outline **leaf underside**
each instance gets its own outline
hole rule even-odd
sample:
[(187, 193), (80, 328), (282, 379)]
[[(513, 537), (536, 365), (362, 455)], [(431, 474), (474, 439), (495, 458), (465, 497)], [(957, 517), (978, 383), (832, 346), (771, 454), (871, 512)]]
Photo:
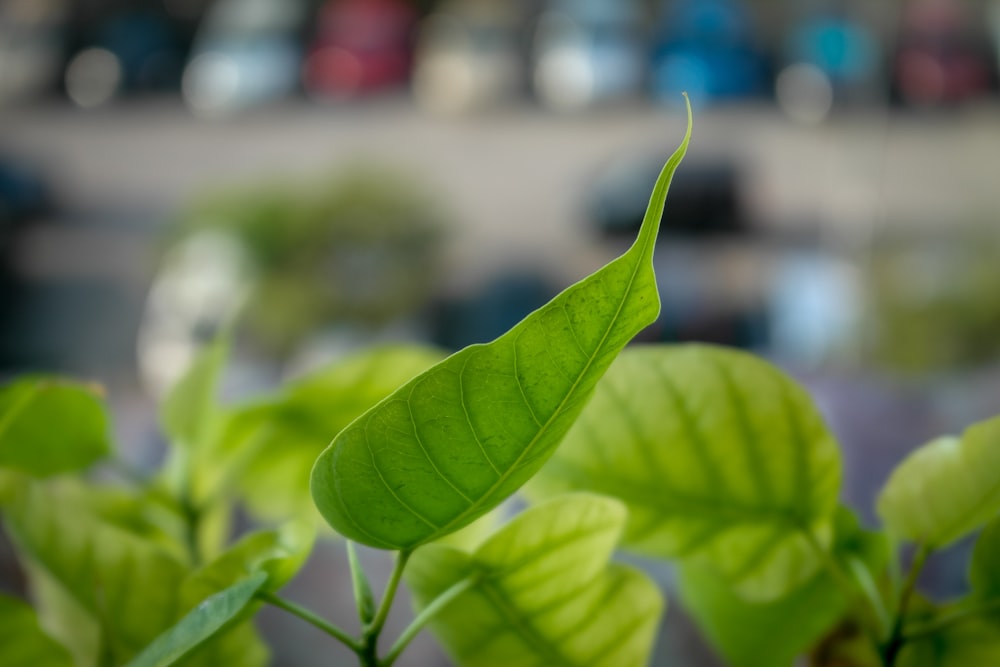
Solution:
[(458, 596), (435, 617), (430, 627), (458, 664), (464, 667), (642, 667), (648, 660), (664, 604), (656, 584), (635, 569), (608, 562), (625, 520), (625, 508), (615, 500), (590, 494), (570, 494), (524, 512), (470, 554), (441, 544), (428, 545), (414, 552), (405, 575), (419, 609), (467, 577), (479, 577), (475, 585)]
[(659, 302), (652, 265), (652, 255), (667, 190), (674, 171), (685, 153), (690, 135), (690, 111), (688, 129), (682, 144), (667, 162), (656, 184), (637, 241), (623, 256), (571, 287), (491, 343), (465, 348), (407, 383), (341, 432), (317, 460), (310, 479), (314, 503), (333, 528), (348, 538), (377, 548), (409, 550), (459, 529), (499, 504), (535, 473), (554, 450), (590, 396), (595, 384), (627, 341), (658, 316)]
[(618, 497), (629, 507), (629, 520), (622, 546), (653, 557), (703, 558), (750, 597), (761, 599), (778, 597), (815, 574), (818, 563), (810, 540), (828, 536), (828, 522), (836, 506), (841, 470), (837, 446), (805, 392), (777, 369), (747, 353), (704, 345), (636, 346), (624, 351), (597, 387), (595, 395), (553, 458), (527, 487), (529, 497), (542, 498), (573, 490), (587, 490)]

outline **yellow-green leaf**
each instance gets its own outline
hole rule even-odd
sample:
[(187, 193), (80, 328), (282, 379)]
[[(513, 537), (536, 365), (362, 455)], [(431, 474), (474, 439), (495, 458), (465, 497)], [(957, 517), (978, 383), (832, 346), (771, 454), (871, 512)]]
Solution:
[(690, 134), (690, 114), (687, 134), (658, 177), (639, 235), (631, 249), (598, 272), (573, 285), (492, 343), (468, 347), (419, 375), (344, 429), (318, 458), (310, 481), (314, 502), (328, 523), (347, 538), (379, 548), (409, 550), (459, 529), (495, 507), (527, 481), (551, 455), (591, 395), (593, 388), (620, 350), (659, 314), (659, 306), (652, 257), (666, 194), (674, 172), (686, 152)]
[(1000, 512), (1000, 416), (969, 427), (960, 438), (951, 436), (941, 437), (921, 447), (909, 455), (891, 474), (878, 499), (878, 513), (888, 529), (899, 537), (924, 544), (931, 548), (941, 548), (986, 523)]
[(571, 490), (589, 490), (619, 498), (627, 504), (630, 516), (622, 546), (655, 557), (699, 558), (707, 561), (746, 597), (757, 599), (778, 598), (813, 576), (820, 563), (814, 547), (830, 538), (830, 521), (836, 506), (842, 467), (837, 446), (805, 391), (773, 366), (749, 354), (707, 345), (635, 346), (624, 351), (599, 384), (594, 397), (549, 463), (526, 488), (531, 497), (547, 497)]
[[(6, 525), (18, 551), (27, 562), (29, 574), (36, 573), (31, 582), (40, 604), (39, 610), (48, 630), (72, 651), (77, 662), (84, 667), (98, 664), (101, 655), (118, 664), (124, 663), (173, 623), (178, 610), (179, 586), (185, 575), (185, 567), (170, 551), (120, 525), (104, 520), (94, 508), (93, 494), (86, 488), (67, 480), (24, 484), (5, 509)], [(80, 625), (89, 625), (90, 633), (80, 633)]]
[(664, 604), (657, 586), (638, 570), (608, 561), (624, 526), (626, 511), (622, 504), (612, 499), (589, 494), (571, 494), (525, 511), (471, 553), (435, 543), (415, 551), (405, 573), (418, 609), (424, 608), (445, 591), (469, 577), (476, 583), (452, 600), (431, 622), (430, 628), (461, 667), (639, 667), (647, 664)]

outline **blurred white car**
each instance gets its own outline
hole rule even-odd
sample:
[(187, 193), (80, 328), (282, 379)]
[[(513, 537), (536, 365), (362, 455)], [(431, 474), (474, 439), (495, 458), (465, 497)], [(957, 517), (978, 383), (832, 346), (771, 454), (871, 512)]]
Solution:
[(302, 60), (301, 32), (308, 17), (308, 4), (302, 0), (220, 0), (210, 10), (196, 37), (191, 57), (184, 72), (182, 86), (184, 99), (193, 111), (202, 115), (222, 115), (265, 102), (287, 97), (297, 90)]

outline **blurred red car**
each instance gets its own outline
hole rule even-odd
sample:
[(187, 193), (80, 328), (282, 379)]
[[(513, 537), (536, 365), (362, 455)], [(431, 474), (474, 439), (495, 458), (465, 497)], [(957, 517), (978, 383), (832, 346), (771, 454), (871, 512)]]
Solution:
[(894, 96), (904, 104), (920, 106), (957, 103), (987, 94), (992, 86), (994, 74), (984, 35), (976, 34), (973, 21), (960, 4), (952, 0), (920, 0), (909, 5), (903, 19), (903, 27), (893, 65)]
[(405, 84), (409, 78), (411, 69), (414, 35), (417, 17), (413, 7), (400, 0), (330, 0), (320, 11), (316, 36), (309, 50), (304, 67), (303, 82), (307, 91), (319, 97), (344, 97), (360, 95)]

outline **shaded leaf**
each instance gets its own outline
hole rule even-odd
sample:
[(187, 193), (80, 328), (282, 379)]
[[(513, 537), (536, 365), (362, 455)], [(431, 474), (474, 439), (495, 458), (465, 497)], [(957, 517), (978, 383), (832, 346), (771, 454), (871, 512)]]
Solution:
[(595, 395), (552, 459), (526, 488), (530, 497), (547, 497), (571, 490), (590, 490), (622, 499), (630, 509), (623, 547), (656, 557), (702, 558), (739, 588), (742, 595), (758, 599), (777, 598), (812, 577), (820, 564), (809, 539), (821, 540), (830, 534), (830, 520), (836, 506), (841, 474), (838, 448), (806, 392), (776, 368), (747, 353), (705, 345), (635, 346), (624, 351), (598, 386)]
[(908, 642), (901, 650), (896, 663), (896, 667), (984, 667), (1000, 664), (1000, 624), (982, 618), (970, 617), (933, 635)]
[(227, 337), (219, 336), (201, 350), (185, 372), (164, 398), (161, 408), (161, 420), (165, 431), (173, 444), (190, 449), (205, 446), (215, 428), (219, 427), (220, 411), (217, 398), (218, 386), (230, 350)]
[(183, 657), (222, 629), (242, 612), (252, 600), (254, 595), (268, 581), (267, 573), (259, 572), (207, 598), (185, 616), (176, 624), (155, 639), (151, 644), (129, 663), (128, 667), (166, 667), (177, 663)]
[[(837, 625), (848, 611), (850, 602), (829, 574), (825, 570), (779, 599), (756, 603), (741, 597), (708, 563), (694, 561), (682, 564), (680, 571), (680, 595), (683, 604), (715, 647), (731, 667), (789, 667), (797, 657), (805, 653)], [(884, 568), (888, 556), (884, 543), (878, 535), (861, 529), (855, 517), (843, 507), (837, 517), (838, 534), (833, 556), (845, 564), (849, 558), (857, 558), (872, 571), (879, 572)]]
[(1000, 598), (1000, 517), (990, 522), (984, 529), (978, 538), (973, 551), (969, 569), (969, 581), (974, 593), (978, 596), (988, 598)]
[[(185, 575), (184, 565), (168, 550), (116, 524), (102, 519), (94, 508), (93, 493), (67, 479), (57, 482), (24, 484), (5, 509), (7, 528), (19, 553), (27, 563), (29, 572), (42, 575), (31, 577), (32, 587), (41, 604), (39, 608), (47, 629), (70, 649), (81, 665), (97, 665), (99, 651), (117, 664), (125, 662), (174, 622), (178, 607), (179, 586)], [(80, 633), (80, 625), (88, 625), (90, 633)]]
[(0, 594), (0, 663), (6, 667), (73, 667), (73, 661), (67, 650), (45, 633), (39, 626), (35, 612), (29, 605), (15, 598)]
[(408, 550), (461, 528), (499, 504), (530, 478), (547, 460), (585, 404), (601, 376), (627, 341), (657, 317), (660, 307), (651, 260), (666, 193), (674, 171), (685, 154), (690, 135), (690, 112), (687, 135), (659, 175), (636, 243), (622, 256), (560, 294), (492, 343), (467, 347), (407, 383), (342, 431), (316, 461), (311, 480), (312, 495), (318, 509), (332, 527), (350, 539), (379, 548)]
[(656, 585), (636, 569), (608, 562), (625, 522), (625, 507), (615, 500), (588, 494), (571, 494), (527, 510), (486, 541), (472, 554), (440, 544), (430, 544), (413, 553), (405, 574), (419, 609), (427, 606), (447, 589), (468, 577), (476, 577), (476, 584), (458, 596), (431, 621), (430, 627), (458, 664), (464, 667), (639, 667), (647, 663), (664, 603)]
[(9, 467), (40, 477), (85, 468), (107, 455), (110, 449), (108, 418), (103, 404), (92, 387), (55, 378), (26, 378), (0, 388), (0, 468)]
[(1000, 417), (970, 426), (960, 438), (949, 436), (939, 438), (915, 450), (892, 472), (878, 499), (877, 510), (888, 530), (902, 538), (921, 543), (935, 549), (943, 547), (987, 522), (1000, 511)]

